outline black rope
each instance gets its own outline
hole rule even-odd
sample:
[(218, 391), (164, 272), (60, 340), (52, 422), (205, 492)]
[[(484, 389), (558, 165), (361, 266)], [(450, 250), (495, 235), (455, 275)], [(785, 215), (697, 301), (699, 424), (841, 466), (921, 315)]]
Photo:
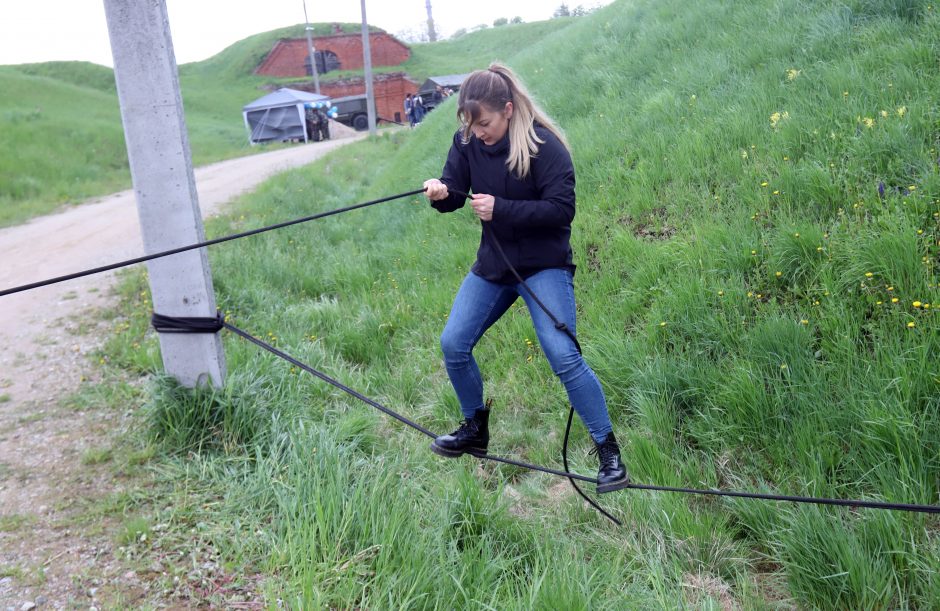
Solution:
[(187, 334), (210, 333), (215, 333), (224, 328), (224, 315), (218, 310), (215, 317), (173, 317), (156, 313), (152, 313), (151, 322), (154, 329), (160, 333), (183, 333)]
[(87, 270), (11, 288), (0, 290), (0, 297), (91, 275), (124, 267), (180, 253), (258, 234), (365, 207), (423, 193), (425, 189), (421, 189), (398, 194), (346, 207), (312, 215), (252, 230), (172, 249)]
[(241, 337), (281, 358), (295, 366), (313, 375), (373, 407), (432, 438), (436, 438), (438, 436), (424, 427), (408, 419), (394, 411), (365, 396), (336, 380), (285, 353), (284, 352), (223, 320), (224, 327)]
[[(704, 495), (835, 506), (854, 508), (865, 508), (936, 514), (940, 514), (940, 506), (829, 498), (731, 491), (714, 489), (701, 489), (629, 483), (624, 489)], [(315, 376), (431, 438), (435, 438), (436, 434), (392, 410), (363, 395), (323, 373), (227, 322), (223, 322), (224, 327), (239, 336), (297, 367)], [(475, 458), (507, 464), (566, 478), (570, 481), (575, 480), (596, 484), (596, 479), (568, 471), (567, 461), (563, 471), (490, 454), (472, 453)], [(607, 513), (603, 513), (619, 524), (621, 523)], [(569, 412), (569, 425), (572, 416)]]
[[(174, 317), (153, 313), (152, 323), (159, 333), (214, 333), (225, 328), (305, 371), (315, 376), (431, 438), (437, 437), (431, 431), (384, 406), (225, 321), (220, 312), (214, 317)], [(427, 189), (419, 189), (249, 231), (145, 256), (89, 270), (0, 291), (0, 297), (142, 262), (265, 232), (388, 201), (423, 193)], [(940, 514), (940, 506), (770, 494), (636, 484), (630, 482), (625, 489), (681, 493), (848, 507)], [(474, 454), (477, 458), (508, 464), (567, 478), (583, 498), (610, 519), (619, 524), (617, 520), (584, 495), (577, 486), (574, 480), (597, 484), (597, 479), (569, 472), (567, 461), (567, 447), (573, 412), (573, 408), (569, 413), (563, 450), (565, 472), (489, 454)], [(491, 234), (494, 244), (516, 277), (538, 304), (553, 320), (557, 328), (567, 333), (575, 343), (580, 353), (580, 346), (570, 329), (556, 319), (513, 269), (495, 236)], [(459, 195), (470, 197), (466, 193), (450, 190)]]

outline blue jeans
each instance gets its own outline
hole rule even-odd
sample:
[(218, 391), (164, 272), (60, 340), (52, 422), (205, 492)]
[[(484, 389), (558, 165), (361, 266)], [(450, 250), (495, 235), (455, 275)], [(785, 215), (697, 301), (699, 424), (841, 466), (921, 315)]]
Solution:
[[(570, 402), (596, 441), (603, 441), (612, 428), (602, 388), (594, 372), (589, 368), (570, 337), (563, 331), (556, 328), (551, 320), (520, 284), (507, 285), (490, 282), (470, 272), (465, 278), (457, 294), (441, 338), (441, 344), (446, 368), (466, 419), (472, 417), (475, 411), (484, 407), (482, 377), (471, 351), (487, 329), (497, 321), (521, 295), (526, 303), (544, 354), (565, 388)], [(576, 310), (572, 273), (561, 269), (546, 269), (527, 278), (526, 283), (555, 317), (575, 333)]]

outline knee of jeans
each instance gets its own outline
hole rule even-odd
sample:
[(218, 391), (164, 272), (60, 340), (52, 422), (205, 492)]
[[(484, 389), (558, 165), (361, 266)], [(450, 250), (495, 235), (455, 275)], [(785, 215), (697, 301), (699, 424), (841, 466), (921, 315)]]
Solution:
[(576, 378), (586, 366), (581, 355), (574, 351), (551, 356), (549, 360), (555, 375), (564, 381), (570, 379)]
[(465, 343), (453, 334), (445, 332), (441, 335), (440, 344), (442, 352), (446, 361), (452, 362), (465, 360), (469, 358), (470, 350)]

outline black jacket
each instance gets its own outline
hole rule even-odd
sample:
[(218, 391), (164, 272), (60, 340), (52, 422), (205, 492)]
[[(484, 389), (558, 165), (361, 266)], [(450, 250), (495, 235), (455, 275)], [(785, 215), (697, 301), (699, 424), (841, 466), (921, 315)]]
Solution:
[[(450, 188), (460, 191), (494, 195), (495, 203), (490, 226), (509, 260), (523, 278), (545, 269), (556, 268), (575, 270), (570, 243), (571, 223), (575, 215), (575, 173), (570, 155), (564, 145), (549, 131), (537, 125), (536, 133), (544, 142), (532, 158), (528, 176), (522, 181), (507, 169), (506, 162), (509, 150), (508, 134), (498, 143), (488, 146), (474, 136), (463, 145), (461, 130), (456, 133), (440, 180)], [(472, 272), (485, 279), (502, 284), (511, 284), (517, 282), (490, 240), (487, 232), (483, 232)], [(465, 199), (451, 192), (448, 198), (430, 204), (440, 212), (450, 212), (465, 206)]]

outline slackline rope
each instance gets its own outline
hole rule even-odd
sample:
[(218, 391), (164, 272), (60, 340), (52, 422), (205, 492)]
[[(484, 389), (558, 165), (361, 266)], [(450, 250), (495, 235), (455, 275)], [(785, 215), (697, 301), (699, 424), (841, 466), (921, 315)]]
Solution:
[[(171, 333), (214, 333), (224, 328), (232, 332), (422, 433), (433, 438), (437, 436), (429, 430), (270, 345), (225, 321), (221, 312), (214, 317), (174, 317), (153, 313), (152, 323), (158, 332)], [(389, 201), (423, 193), (427, 190), (423, 188), (260, 228), (66, 275), (7, 289), (0, 290), (0, 297), (94, 274), (266, 232)], [(630, 483), (623, 489), (630, 489), (802, 503), (936, 514), (940, 514), (940, 506), (771, 494), (649, 485)], [(488, 454), (471, 454), (477, 458), (508, 464), (567, 478), (577, 490), (574, 480), (597, 484), (596, 479), (567, 471), (567, 440), (573, 414), (573, 408), (569, 413), (564, 450), (564, 471)], [(512, 268), (499, 243), (491, 233), (494, 243), (504, 260), (535, 301), (551, 317), (557, 329), (569, 334), (580, 352), (580, 346), (570, 330), (556, 319)], [(607, 517), (619, 524), (618, 520), (602, 509), (578, 490), (582, 497)], [(451, 189), (450, 191), (467, 198), (468, 194)]]
[[(798, 503), (912, 512), (930, 514), (940, 514), (940, 506), (847, 499), (774, 494), (652, 485), (629, 483), (625, 489), (678, 493)], [(210, 328), (221, 319), (222, 327), (343, 391), (429, 437), (434, 438), (436, 434), (385, 406), (363, 395), (325, 374), (228, 322), (220, 314), (215, 317), (182, 319), (159, 315), (161, 323), (185, 329), (190, 322), (195, 320), (193, 332), (211, 333)], [(563, 471), (489, 454), (471, 453), (475, 458), (508, 464), (565, 478), (596, 484), (597, 479), (567, 471)]]
[(16, 293), (120, 268), (147, 261), (254, 235), (365, 207), (423, 193), (425, 189), (421, 189), (398, 194), (350, 206), (308, 216), (256, 229), (230, 235), (139, 257), (87, 270), (11, 288), (0, 290), (0, 297)]

